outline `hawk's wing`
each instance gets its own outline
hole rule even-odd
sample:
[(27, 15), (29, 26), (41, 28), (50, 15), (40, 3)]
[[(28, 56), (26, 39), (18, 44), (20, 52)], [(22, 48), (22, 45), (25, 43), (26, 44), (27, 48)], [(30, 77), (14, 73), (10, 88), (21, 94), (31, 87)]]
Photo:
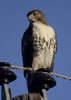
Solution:
[(21, 47), (22, 51), (23, 63), (24, 68), (25, 67), (30, 67), (32, 63), (32, 52), (33, 54), (32, 47), (32, 31), (30, 30), (32, 30), (30, 26), (24, 33), (24, 35), (22, 39), (22, 47), (21, 45), (22, 49)]
[[(24, 33), (22, 40), (21, 48), (22, 52), (23, 66), (26, 67), (32, 67), (32, 57), (33, 53), (32, 42), (32, 30), (30, 26)], [(29, 68), (28, 70), (24, 70), (24, 76), (28, 75), (25, 73), (29, 72), (27, 73), (30, 74)]]

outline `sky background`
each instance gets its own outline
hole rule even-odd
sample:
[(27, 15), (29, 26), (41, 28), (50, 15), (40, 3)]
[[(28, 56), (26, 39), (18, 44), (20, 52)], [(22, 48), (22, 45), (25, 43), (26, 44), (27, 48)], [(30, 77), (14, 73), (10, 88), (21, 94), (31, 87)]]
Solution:
[[(48, 24), (52, 26), (55, 30), (56, 31), (58, 47), (57, 52), (55, 59), (54, 72), (65, 75), (70, 76), (71, 76), (71, 0), (0, 0), (0, 61), (6, 61), (13, 65), (22, 66), (23, 66), (22, 64), (21, 47), (21, 39), (23, 35), (24, 32), (28, 26), (29, 24), (26, 15), (30, 10), (37, 9), (41, 10), (44, 14)], [(56, 87), (53, 88), (48, 91), (48, 100), (64, 100), (71, 99), (71, 81), (62, 79), (61, 78), (57, 78), (55, 77), (57, 83)], [(16, 74), (17, 75), (17, 79), (13, 82), (9, 84), (10, 87), (12, 91), (12, 95), (13, 97), (21, 94), (27, 93), (26, 81), (24, 77), (23, 76), (23, 71), (21, 70), (13, 70)], [(0, 96), (1, 95), (1, 87), (0, 85)], [(0, 99), (1, 100), (1, 96)]]

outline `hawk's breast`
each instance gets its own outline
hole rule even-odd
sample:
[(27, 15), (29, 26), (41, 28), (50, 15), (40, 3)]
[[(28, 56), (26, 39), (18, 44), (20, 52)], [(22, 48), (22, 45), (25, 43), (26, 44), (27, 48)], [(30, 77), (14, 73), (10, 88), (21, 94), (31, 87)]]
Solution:
[(33, 42), (34, 53), (33, 56), (33, 62), (32, 67), (36, 70), (42, 67), (44, 68), (48, 68), (51, 67), (53, 59), (54, 54), (53, 51), (53, 47), (51, 51), (51, 49), (50, 45), (51, 47), (51, 39), (55, 36), (55, 32), (54, 31), (51, 27), (41, 23), (34, 23), (33, 26), (33, 38), (32, 36)]

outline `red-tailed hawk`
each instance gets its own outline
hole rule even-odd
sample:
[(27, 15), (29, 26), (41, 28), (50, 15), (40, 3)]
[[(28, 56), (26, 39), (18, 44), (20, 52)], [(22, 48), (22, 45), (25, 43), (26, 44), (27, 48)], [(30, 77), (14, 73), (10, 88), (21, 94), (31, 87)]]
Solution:
[[(43, 14), (41, 11), (37, 10), (34, 10), (30, 12), (27, 15), (27, 16), (30, 22), (28, 29), (26, 30), (22, 39), (22, 49), (23, 63), (24, 67), (32, 67), (33, 70), (44, 69), (49, 69), (49, 71), (53, 71), (54, 57), (56, 53), (56, 34), (53, 28), (47, 24)], [(25, 72), (26, 74), (26, 71)]]

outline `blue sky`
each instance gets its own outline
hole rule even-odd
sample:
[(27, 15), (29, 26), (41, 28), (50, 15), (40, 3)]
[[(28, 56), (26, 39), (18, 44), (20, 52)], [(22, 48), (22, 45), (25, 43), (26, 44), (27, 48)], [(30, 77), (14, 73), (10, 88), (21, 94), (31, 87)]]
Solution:
[[(52, 26), (55, 29), (57, 37), (58, 47), (57, 53), (55, 59), (54, 73), (55, 72), (61, 74), (68, 75), (66, 76), (71, 76), (71, 0), (0, 0), (0, 61), (7, 61), (11, 64), (19, 66), (23, 66), (22, 64), (21, 47), (21, 39), (23, 35), (24, 32), (28, 26), (29, 23), (28, 22), (26, 15), (29, 11), (33, 9), (37, 9), (41, 10), (44, 14), (46, 18), (48, 24)], [(48, 100), (66, 100), (71, 98), (71, 81), (66, 80), (59, 78), (55, 78), (57, 82), (57, 83), (56, 87), (53, 88), (48, 91)], [(23, 76), (23, 71), (21, 70), (12, 70), (16, 73), (17, 77), (17, 80), (16, 80), (9, 85), (11, 88), (12, 92), (12, 96), (16, 96), (22, 94), (27, 93), (27, 90), (25, 78)], [(1, 86), (0, 88), (0, 95), (1, 93)], [(1, 97), (0, 99), (1, 100)]]

